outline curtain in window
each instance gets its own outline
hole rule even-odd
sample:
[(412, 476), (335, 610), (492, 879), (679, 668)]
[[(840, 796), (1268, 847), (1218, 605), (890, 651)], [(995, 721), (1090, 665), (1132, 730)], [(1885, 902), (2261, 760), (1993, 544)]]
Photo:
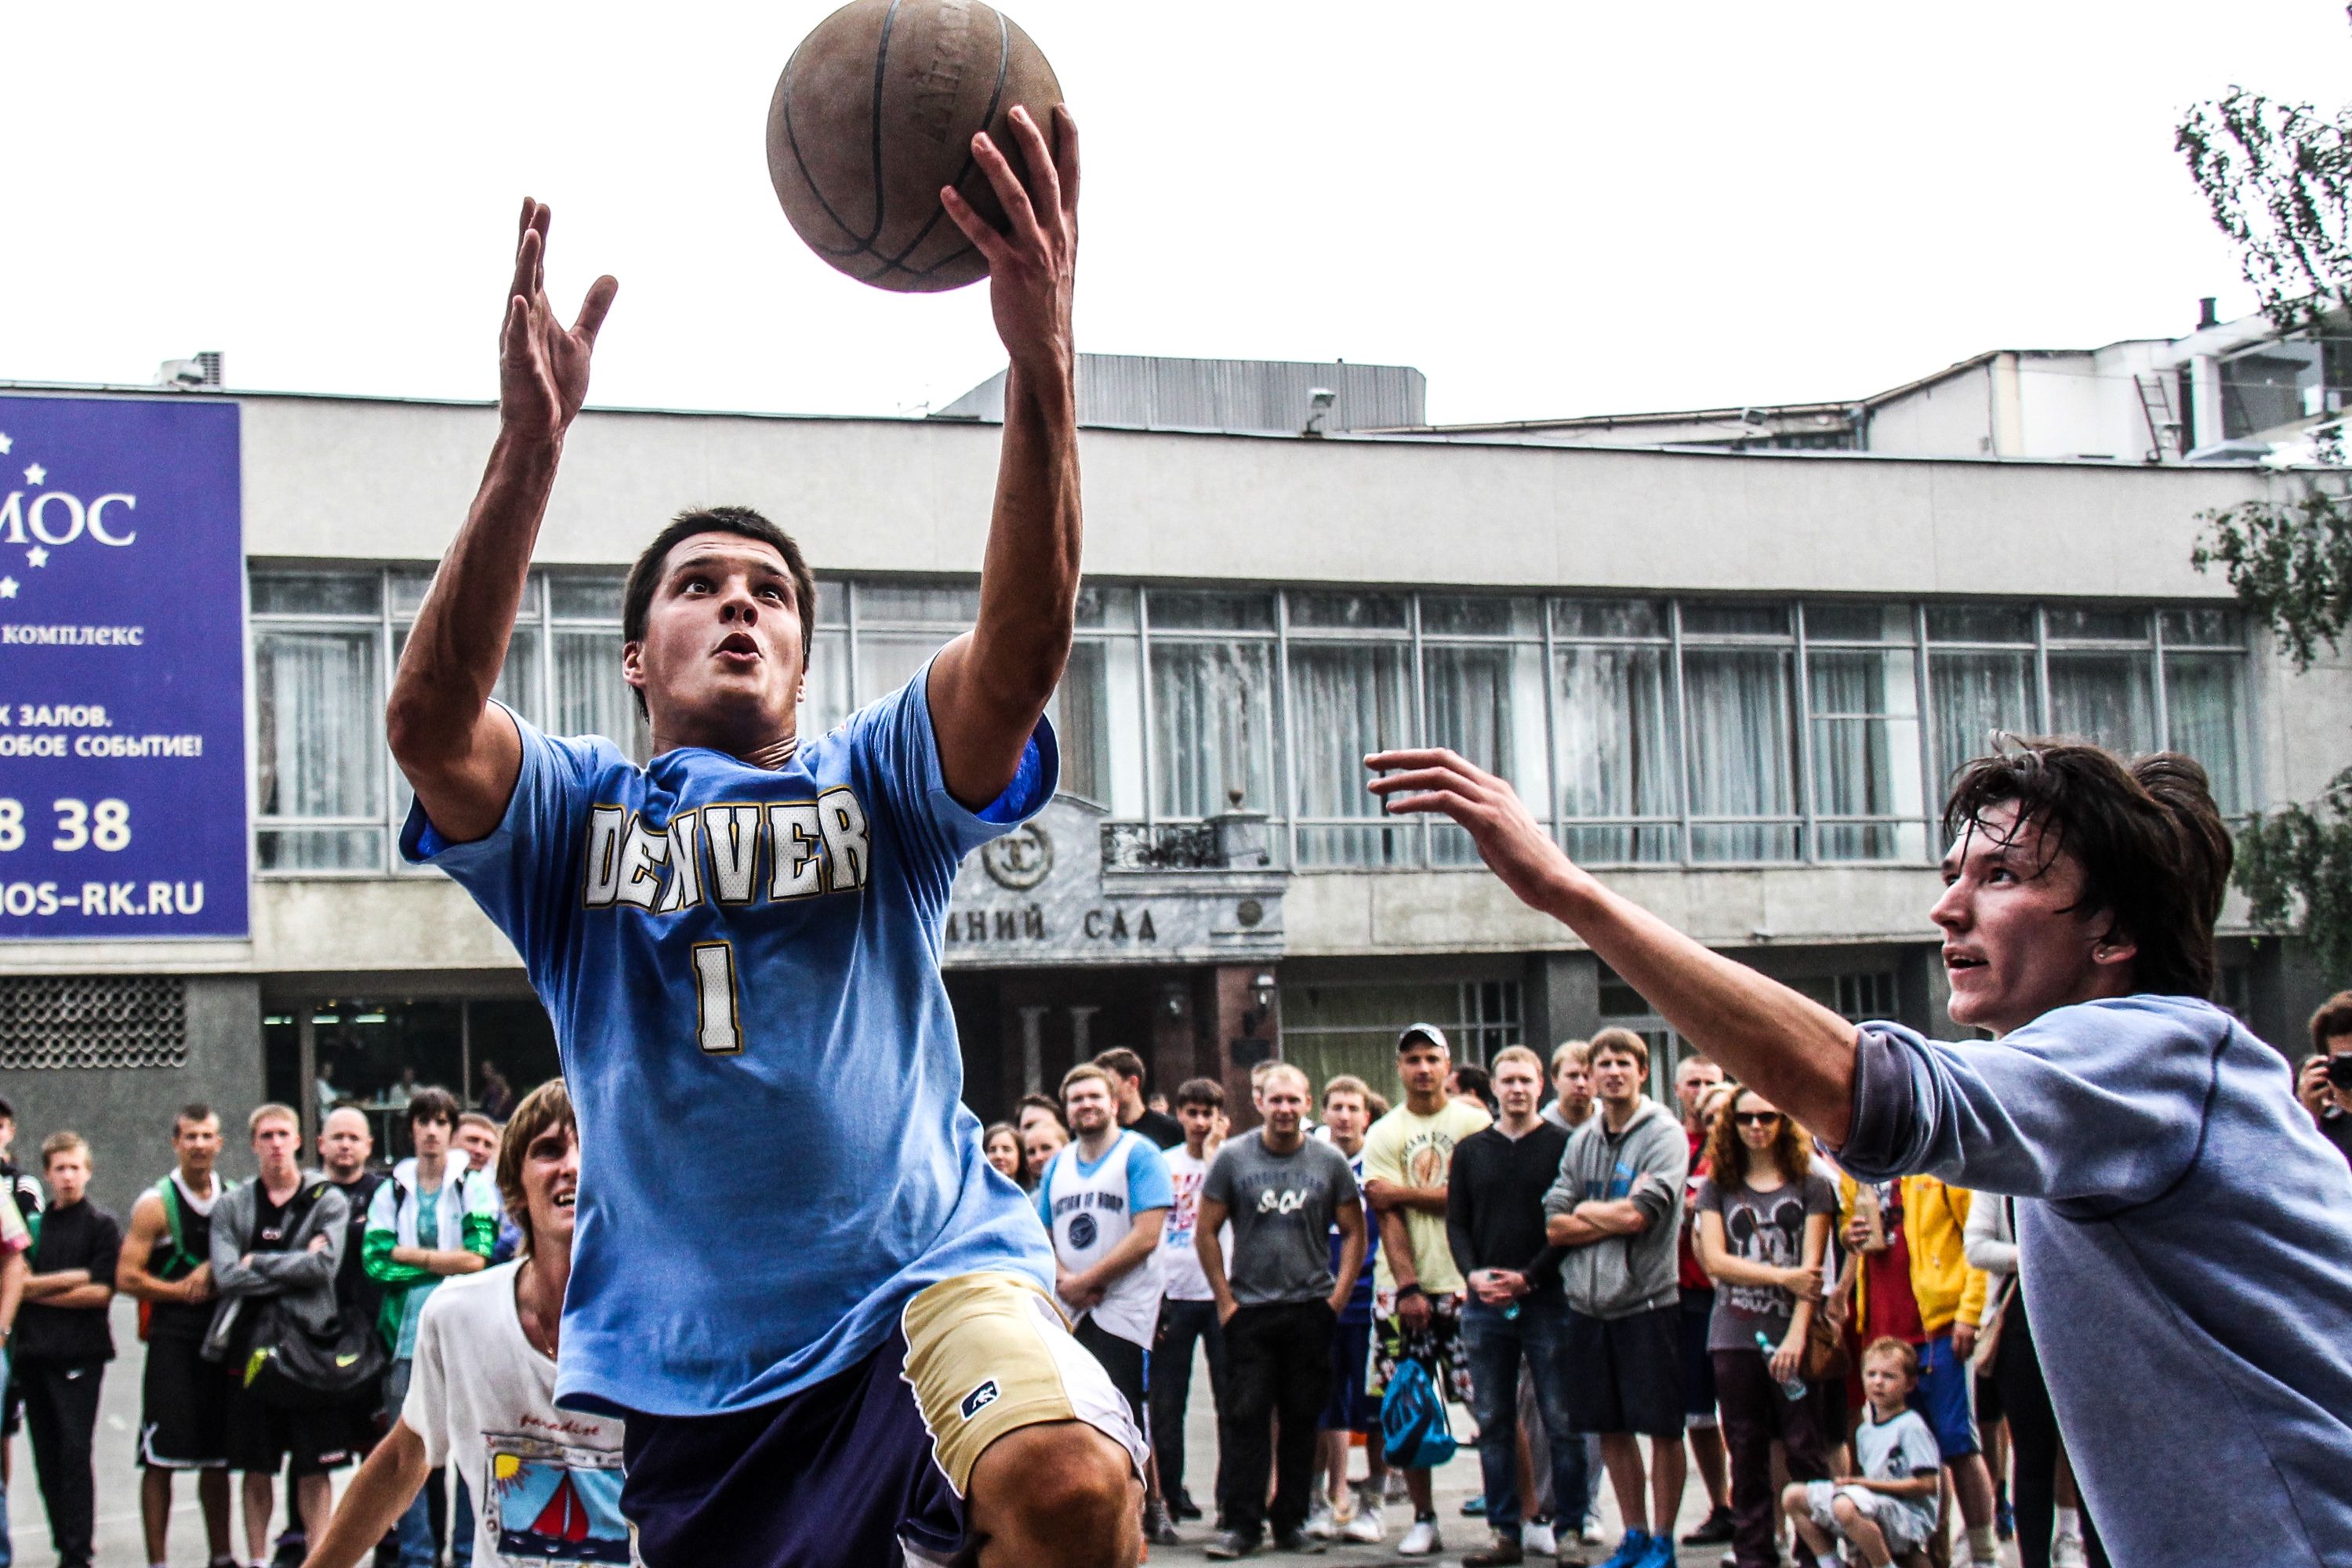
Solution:
[(1916, 824), (1923, 808), (1917, 747), (1916, 689), (1912, 656), (1905, 651), (1836, 651), (1814, 652), (1807, 661), (1811, 712), (1814, 810), (1819, 817), (1907, 817), (1911, 822), (1878, 824), (1822, 822), (1817, 852), (1825, 859), (1877, 859), (1922, 852), (1925, 841)]
[(1958, 770), (1968, 762), (1990, 752), (1995, 733), (2034, 734), (2040, 730), (2034, 688), (2033, 658), (2032, 652), (1948, 652), (1936, 648), (1929, 661), (1937, 810)]
[(2053, 650), (2048, 658), (2052, 728), (2057, 734), (2091, 741), (2132, 757), (2156, 749), (2151, 660), (2146, 652), (2093, 653)]
[(882, 634), (861, 629), (856, 647), (857, 700), (861, 708), (902, 689), (955, 634), (941, 632)]
[(634, 692), (621, 675), (622, 636), (617, 628), (607, 630), (560, 628), (554, 633), (553, 692), (553, 732), (568, 736), (602, 735), (641, 762), (650, 753), (650, 742), (644, 720), (637, 711)]
[(1564, 647), (1556, 651), (1555, 766), (1564, 843), (1572, 857), (1597, 863), (1674, 860), (1679, 856), (1678, 826), (1579, 825), (1580, 817), (1677, 817), (1680, 808), (1669, 650), (1662, 647)]
[[(1423, 651), (1428, 744), (1452, 749), (1477, 765), (1508, 779), (1538, 817), (1546, 816), (1544, 680), (1540, 647), (1522, 646), (1452, 647), (1432, 644)], [(1474, 864), (1478, 858), (1467, 834), (1450, 823), (1432, 822), (1432, 857), (1440, 864)]]
[(2164, 664), (2169, 747), (2195, 758), (2207, 768), (2216, 805), (2227, 815), (2251, 809), (2244, 773), (2251, 752), (2242, 659), (2235, 658), (2168, 657)]
[(1381, 825), (1367, 828), (1301, 827), (1298, 842), (1301, 864), (1392, 864), (1408, 858), (1415, 827), (1391, 819), (1381, 821), (1381, 805), (1369, 791), (1363, 756), (1408, 743), (1412, 719), (1410, 650), (1402, 645), (1340, 646), (1293, 642), (1289, 654), (1298, 817), (1349, 817), (1373, 819)]
[(1137, 647), (1133, 639), (1101, 640), (1082, 638), (1073, 646), (1065, 675), (1049, 709), (1061, 752), (1061, 790), (1104, 806), (1121, 816), (1139, 815), (1141, 804)]
[[(1689, 741), (1689, 786), (1693, 817), (1793, 816), (1796, 812), (1792, 655), (1778, 649), (1686, 649), (1685, 666)], [(1793, 858), (1799, 851), (1794, 825), (1748, 823), (1693, 826), (1693, 860), (1774, 860)]]
[(845, 631), (820, 631), (815, 635), (810, 653), (803, 701), (798, 719), (798, 732), (804, 738), (819, 737), (844, 722), (852, 711), (850, 697), (851, 659), (848, 637)]
[[(387, 754), (383, 749), (377, 631), (262, 630), (254, 638), (257, 731), (258, 812), (265, 820), (381, 816)], [(266, 834), (261, 861), (268, 868), (369, 869), (381, 864), (381, 829)]]
[(1274, 809), (1274, 656), (1271, 643), (1225, 643), (1156, 641), (1151, 650), (1154, 748), (1153, 805), (1159, 816), (1198, 819), (1227, 811), (1230, 793), (1238, 791), (1242, 806), (1265, 812)]

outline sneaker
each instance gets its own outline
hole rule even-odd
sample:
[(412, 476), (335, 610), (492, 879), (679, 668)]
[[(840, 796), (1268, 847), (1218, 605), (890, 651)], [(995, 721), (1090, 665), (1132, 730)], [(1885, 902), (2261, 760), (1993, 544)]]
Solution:
[(1557, 1545), (1553, 1525), (1548, 1518), (1528, 1521), (1522, 1527), (1521, 1544), (1527, 1555), (1532, 1557), (1550, 1556), (1556, 1552)]
[(1217, 1532), (1204, 1548), (1204, 1556), (1213, 1560), (1234, 1560), (1248, 1555), (1257, 1549), (1259, 1539), (1253, 1533), (1227, 1530)]
[(1605, 1545), (1605, 1533), (1598, 1513), (1588, 1515), (1584, 1521), (1580, 1532), (1580, 1540), (1584, 1545)]
[(1180, 1543), (1181, 1540), (1164, 1500), (1149, 1500), (1145, 1505), (1144, 1530), (1147, 1540), (1153, 1543), (1165, 1545)]
[(1648, 1551), (1639, 1561), (1639, 1568), (1677, 1568), (1678, 1559), (1675, 1543), (1671, 1534), (1654, 1534), (1650, 1537)]
[(2005, 1478), (1997, 1484), (1995, 1523), (1997, 1539), (2004, 1543), (2015, 1538), (2015, 1525), (2014, 1511), (2009, 1493), (2007, 1481)]
[(1442, 1550), (1443, 1544), (1435, 1517), (1415, 1519), (1398, 1547), (1399, 1554), (1405, 1556), (1422, 1556), (1432, 1555)]
[(1483, 1551), (1466, 1554), (1460, 1560), (1464, 1568), (1509, 1568), (1526, 1562), (1522, 1542), (1497, 1531), (1488, 1548)]
[(2053, 1568), (2087, 1568), (2086, 1552), (2082, 1536), (2073, 1533), (2060, 1533), (2053, 1538), (2051, 1558)]
[(1323, 1552), (1326, 1549), (1325, 1541), (1310, 1536), (1303, 1528), (1295, 1527), (1275, 1532), (1273, 1545), (1276, 1550), (1296, 1554), (1314, 1554)]
[(1381, 1501), (1393, 1502), (1403, 1500), (1408, 1497), (1409, 1490), (1404, 1474), (1401, 1469), (1391, 1468), (1385, 1473)]
[(1483, 1517), (1486, 1511), (1486, 1500), (1482, 1493), (1474, 1492), (1464, 1500), (1458, 1510), (1463, 1516), (1475, 1518)]
[(1339, 1526), (1337, 1538), (1345, 1542), (1361, 1543), (1374, 1543), (1384, 1540), (1385, 1532), (1380, 1504), (1366, 1500), (1360, 1506), (1356, 1513)]
[(1319, 1496), (1314, 1499), (1303, 1528), (1305, 1535), (1318, 1541), (1329, 1541), (1335, 1537), (1338, 1524), (1333, 1506), (1328, 1499)]
[(1727, 1507), (1717, 1507), (1710, 1511), (1697, 1527), (1682, 1537), (1682, 1544), (1687, 1546), (1727, 1544), (1735, 1538), (1731, 1513)]
[(1601, 1564), (1600, 1568), (1646, 1568), (1652, 1554), (1653, 1539), (1645, 1530), (1628, 1529), (1616, 1551)]

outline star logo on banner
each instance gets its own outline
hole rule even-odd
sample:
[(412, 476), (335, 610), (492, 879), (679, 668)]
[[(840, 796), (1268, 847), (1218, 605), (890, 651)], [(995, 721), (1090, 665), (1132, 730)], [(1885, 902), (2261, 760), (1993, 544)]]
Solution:
[(49, 552), (43, 546), (36, 544), (27, 550), (26, 557), (29, 566), (36, 568), (45, 567)]
[(0, 598), (13, 598), (16, 596), (19, 585), (13, 577), (0, 576)]
[(25, 479), (28, 484), (38, 487), (46, 483), (47, 470), (43, 466), (37, 463), (26, 468), (24, 471)]
[(0, 433), (0, 456), (6, 456), (10, 451), (13, 444), (11, 438), (5, 433)]

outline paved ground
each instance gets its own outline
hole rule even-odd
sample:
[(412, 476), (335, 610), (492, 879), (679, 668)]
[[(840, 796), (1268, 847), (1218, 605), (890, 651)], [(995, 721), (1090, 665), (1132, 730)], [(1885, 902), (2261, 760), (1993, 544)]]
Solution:
[[(97, 1439), (99, 1568), (141, 1568), (146, 1562), (141, 1537), (136, 1472), (132, 1464), (138, 1415), (141, 1353), (130, 1302), (118, 1298), (113, 1321), (121, 1358), (108, 1369)], [(1466, 1448), (1435, 1477), (1444, 1552), (1425, 1562), (1448, 1565), (1487, 1543), (1488, 1533), (1480, 1521), (1461, 1516), (1459, 1504), (1479, 1488), (1475, 1452)], [(15, 1440), (7, 1511), (18, 1568), (56, 1568), (25, 1439)], [(181, 1481), (171, 1531), (172, 1562), (198, 1566), (205, 1562), (205, 1545), (190, 1481)], [(1335, 1545), (1314, 1562), (1334, 1565), (1402, 1563), (1394, 1545), (1410, 1516), (1403, 1504), (1388, 1508), (1389, 1541), (1378, 1545)], [(1192, 1397), (1189, 1447), (1195, 1456), (1213, 1455), (1213, 1426), (1204, 1371)], [(1205, 1521), (1184, 1524), (1185, 1544), (1151, 1550), (1154, 1563), (1202, 1562), (1210, 1530)], [(1685, 1549), (1681, 1568), (1716, 1568), (1721, 1550)], [(1692, 1528), (1705, 1508), (1695, 1479), (1684, 1507), (1681, 1528)], [(1615, 1513), (1602, 1489), (1611, 1545), (1616, 1537)], [(1609, 1553), (1605, 1545), (1588, 1552), (1595, 1563)], [(1251, 1560), (1285, 1561), (1270, 1552)], [(244, 1552), (240, 1524), (236, 1550)]]

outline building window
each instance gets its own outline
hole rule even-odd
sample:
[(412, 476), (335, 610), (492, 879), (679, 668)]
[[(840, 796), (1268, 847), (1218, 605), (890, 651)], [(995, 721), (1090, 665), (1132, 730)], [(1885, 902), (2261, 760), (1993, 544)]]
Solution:
[(1412, 596), (1390, 594), (1292, 594), (1286, 596), (1289, 633), (1286, 651), (1298, 865), (1377, 867), (1417, 863), (1422, 824), (1388, 817), (1369, 790), (1362, 759), (1370, 753), (1407, 745), (1417, 731), (1412, 674)]
[(1513, 979), (1465, 982), (1285, 984), (1281, 997), (1281, 1056), (1307, 1073), (1318, 1095), (1331, 1078), (1348, 1073), (1360, 1078), (1394, 1104), (1402, 1103), (1402, 1087), (1394, 1068), (1397, 1041), (1403, 1029), (1413, 1023), (1433, 1023), (1447, 1032), (1454, 1061), (1485, 1064), (1505, 1047), (1523, 1043), (1520, 984)]
[(1557, 810), (1564, 847), (1580, 861), (1597, 864), (1679, 861), (1682, 855), (1679, 732), (1670, 612), (1663, 601), (1559, 601), (1552, 603), (1554, 761), (1557, 772)]
[(1694, 861), (1759, 862), (1795, 859), (1802, 853), (1796, 784), (1798, 715), (1794, 647), (1788, 605), (1693, 601), (1677, 605), (1681, 627), (1690, 818), (1689, 858)]
[(1817, 854), (1824, 860), (1921, 860), (1927, 852), (1915, 617), (1905, 606), (1804, 605), (1806, 695), (1811, 721), (1809, 761)]
[(1276, 606), (1274, 594), (1154, 590), (1148, 594), (1152, 815), (1160, 819), (1200, 820), (1237, 807), (1273, 814), (1276, 811)]
[(383, 665), (385, 657), (383, 584), (378, 574), (256, 573), (251, 580), (257, 732), (257, 864), (262, 871), (380, 871), (386, 864)]
[[(1429, 744), (1450, 749), (1510, 782), (1540, 821), (1549, 819), (1549, 716), (1543, 647), (1543, 607), (1541, 600), (1430, 595), (1420, 598), (1424, 729)], [(1475, 866), (1479, 858), (1465, 831), (1443, 820), (1430, 823), (1429, 852), (1434, 865)]]

